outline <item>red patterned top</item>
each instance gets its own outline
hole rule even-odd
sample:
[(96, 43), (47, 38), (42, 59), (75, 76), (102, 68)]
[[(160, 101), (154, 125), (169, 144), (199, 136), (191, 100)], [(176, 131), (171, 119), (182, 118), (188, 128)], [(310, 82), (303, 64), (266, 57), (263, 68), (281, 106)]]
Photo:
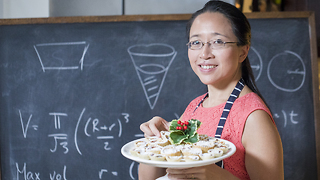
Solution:
[[(236, 146), (236, 150), (235, 154), (228, 158), (223, 161), (224, 168), (230, 172), (237, 177), (243, 180), (250, 179), (245, 167), (245, 149), (242, 143), (242, 136), (244, 128), (245, 123), (247, 118), (253, 111), (258, 110), (263, 110), (267, 112), (272, 119), (272, 116), (269, 110), (260, 97), (256, 94), (252, 92), (245, 95), (241, 97), (236, 99), (232, 107), (224, 127), (221, 138), (227, 140), (231, 142)], [(209, 108), (205, 108), (200, 105), (197, 110), (193, 113), (196, 107), (206, 95), (202, 95), (190, 102), (183, 115), (182, 120), (196, 119), (200, 120), (202, 124), (198, 130), (198, 134), (205, 134), (214, 137), (225, 103)]]

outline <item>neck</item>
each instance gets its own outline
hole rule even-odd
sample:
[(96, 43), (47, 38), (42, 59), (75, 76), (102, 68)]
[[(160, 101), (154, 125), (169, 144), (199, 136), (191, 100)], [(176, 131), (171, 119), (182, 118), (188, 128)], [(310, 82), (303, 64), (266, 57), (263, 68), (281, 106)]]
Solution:
[(219, 86), (215, 85), (208, 85), (208, 98), (203, 102), (203, 106), (206, 107), (213, 107), (220, 104), (225, 103), (228, 99), (234, 88), (238, 82), (240, 78), (239, 79), (235, 79), (228, 83), (224, 85), (223, 84), (219, 84)]

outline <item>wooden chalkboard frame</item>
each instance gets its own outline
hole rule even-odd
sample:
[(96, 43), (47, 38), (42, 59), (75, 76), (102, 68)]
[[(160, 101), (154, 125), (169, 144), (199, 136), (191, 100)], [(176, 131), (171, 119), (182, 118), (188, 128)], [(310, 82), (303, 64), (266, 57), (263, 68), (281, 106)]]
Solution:
[[(248, 19), (290, 18), (307, 18), (309, 23), (310, 50), (312, 71), (312, 83), (314, 114), (315, 137), (317, 164), (317, 169), (318, 179), (320, 180), (320, 111), (319, 88), (318, 68), (317, 55), (316, 35), (315, 26), (315, 17), (314, 12), (268, 12), (264, 13), (258, 12), (260, 13), (245, 13)], [(112, 16), (93, 16), (65, 17), (43, 18), (35, 18), (13, 19), (0, 19), (0, 25), (10, 25), (33, 24), (44, 24), (67, 23), (84, 23), (115, 22), (138, 21), (168, 21), (183, 20), (187, 20), (192, 16), (189, 14), (181, 14), (177, 15), (134, 15)], [(0, 170), (0, 180), (1, 180), (1, 168)]]

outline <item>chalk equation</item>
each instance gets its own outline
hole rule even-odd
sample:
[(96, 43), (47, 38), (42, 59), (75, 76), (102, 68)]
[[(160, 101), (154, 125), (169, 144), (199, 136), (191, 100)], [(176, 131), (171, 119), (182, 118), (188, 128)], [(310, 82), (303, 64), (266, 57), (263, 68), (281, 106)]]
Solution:
[(16, 163), (16, 179), (19, 180), (41, 180), (41, 178), (44, 179), (57, 180), (67, 180), (66, 174), (67, 168), (68, 167), (64, 166), (62, 171), (60, 172), (56, 171), (52, 171), (54, 172), (48, 174), (46, 177), (42, 178), (43, 177), (41, 173), (40, 172), (30, 171), (27, 168), (27, 164), (25, 163), (23, 163), (23, 167), (20, 166), (19, 163)]
[(287, 127), (287, 124), (290, 123), (294, 125), (300, 123), (295, 119), (298, 119), (299, 114), (298, 114), (293, 110), (289, 111), (281, 110), (281, 113), (274, 113), (274, 118), (279, 119), (281, 119), (282, 118), (284, 122), (283, 126), (284, 128)]
[[(302, 58), (297, 53), (287, 50), (285, 52), (279, 53), (272, 57), (268, 64), (267, 69), (267, 76), (272, 85), (276, 88), (282, 91), (287, 92), (293, 92), (297, 91), (304, 85), (306, 76), (306, 68)], [(252, 46), (248, 55), (251, 65), (256, 81), (258, 81), (261, 75), (263, 67), (262, 59), (260, 53)]]
[[(107, 125), (97, 118), (91, 117), (84, 119), (83, 116), (87, 108), (84, 108), (81, 112), (77, 121), (75, 128), (74, 133), (72, 137), (74, 140), (74, 144), (79, 154), (83, 155), (79, 146), (78, 139), (79, 133), (83, 133), (87, 137), (91, 137), (98, 132), (104, 131), (107, 135), (97, 135), (94, 137), (98, 140), (102, 140), (103, 144), (103, 149), (107, 151), (111, 150), (111, 147), (109, 145), (109, 140), (116, 138), (120, 138), (122, 135), (122, 129), (123, 124), (129, 123), (129, 113), (121, 113), (121, 118), (116, 119), (113, 123), (107, 126)], [(57, 152), (57, 150), (60, 146), (63, 150), (63, 154), (67, 154), (69, 151), (68, 145), (69, 147), (68, 141), (69, 135), (66, 133), (60, 132), (62, 133), (56, 133), (48, 134), (48, 137), (53, 139), (54, 143), (54, 147), (50, 148), (50, 151), (53, 153)], [(23, 138), (27, 138), (27, 134), (30, 129), (37, 131), (39, 127), (36, 125), (29, 126), (33, 116), (31, 113), (28, 117), (24, 118), (20, 110), (19, 111), (19, 117), (21, 125)], [(68, 120), (68, 114), (61, 112), (49, 112), (48, 115), (52, 119), (51, 123), (54, 123), (54, 130), (60, 130), (63, 123), (62, 122)], [(80, 130), (80, 122), (85, 121), (83, 129)], [(117, 131), (116, 136), (107, 134), (112, 131)]]
[[(82, 156), (82, 152), (78, 142), (79, 133), (83, 134), (87, 137), (92, 137), (102, 142), (101, 147), (103, 150), (108, 151), (112, 150), (108, 141), (117, 138), (121, 138), (122, 134), (122, 126), (130, 122), (130, 115), (127, 113), (121, 113), (118, 118), (112, 123), (106, 126), (105, 121), (94, 117), (83, 118), (87, 108), (83, 108), (78, 118), (74, 130), (74, 134), (70, 137), (74, 139), (74, 145), (76, 148), (78, 154)], [(51, 173), (45, 175), (37, 171), (27, 170), (27, 163), (24, 162), (23, 164), (16, 163), (17, 179), (30, 180), (50, 179), (51, 180), (67, 180), (67, 167), (68, 166), (64, 165), (62, 171), (58, 173), (58, 171), (54, 171)], [(71, 136), (66, 133), (52, 133), (48, 132), (48, 137), (54, 141), (54, 147), (48, 147), (49, 152), (54, 153), (58, 153), (58, 149), (64, 154), (68, 154), (70, 150), (68, 142), (68, 138)], [(33, 114), (25, 115), (19, 109), (19, 119), (21, 126), (21, 130), (23, 138), (27, 139), (28, 135), (28, 131), (32, 130), (37, 131), (41, 128), (37, 125), (32, 123), (32, 119), (34, 118)], [(68, 121), (68, 113), (60, 112), (49, 112), (48, 116), (53, 128), (58, 131), (63, 129), (63, 127), (66, 123), (63, 122)], [(97, 170), (96, 174), (97, 178), (102, 179), (112, 176), (117, 177), (119, 172), (115, 171), (111, 171), (106, 168), (102, 168)], [(137, 164), (132, 163), (129, 168), (129, 176), (134, 180), (137, 173), (133, 170), (137, 168)], [(98, 136), (95, 134), (102, 131), (106, 133), (102, 136), (100, 132)], [(142, 137), (144, 134), (136, 134), (135, 137)], [(107, 133), (115, 130), (115, 133), (109, 134)], [(80, 124), (84, 124), (82, 126), (80, 129)]]
[[(15, 163), (16, 169), (16, 180), (42, 180), (40, 179), (49, 180), (68, 180), (67, 173), (67, 166), (65, 165), (59, 170), (54, 170), (51, 172), (47, 174), (44, 174), (39, 171), (29, 170), (27, 167), (27, 163), (24, 162), (23, 165), (18, 163)], [(116, 171), (112, 171), (110, 172), (106, 169), (102, 169), (97, 171), (96, 176), (97, 178), (102, 179), (106, 176), (103, 175), (109, 174), (107, 175), (111, 174), (113, 177), (117, 177), (118, 176), (118, 172)], [(134, 180), (134, 178), (131, 173), (130, 175)]]
[[(123, 125), (130, 123), (130, 114), (126, 113), (121, 113), (118, 119), (115, 120), (115, 122), (109, 125), (103, 124), (101, 119), (96, 118), (92, 117), (84, 118), (84, 114), (86, 113), (86, 108), (83, 108), (79, 116), (76, 124), (73, 138), (75, 139), (75, 144), (78, 154), (83, 155), (79, 147), (77, 138), (79, 133), (83, 133), (87, 137), (94, 137), (98, 140), (103, 140), (103, 149), (107, 151), (113, 150), (109, 146), (109, 140), (117, 138), (121, 138)], [(17, 180), (39, 180), (43, 179), (58, 180), (68, 180), (67, 166), (63, 164), (63, 168), (61, 167), (59, 171), (55, 170), (48, 174), (41, 173), (38, 171), (28, 169), (28, 165), (26, 162), (22, 163), (15, 162), (16, 170), (16, 174)], [(69, 149), (68, 139), (69, 137), (67, 133), (48, 133), (48, 137), (53, 139), (54, 143), (54, 147), (48, 148), (50, 153), (57, 153), (58, 148), (62, 149), (63, 154), (69, 154)], [(27, 139), (28, 135), (28, 130), (38, 131), (40, 128), (39, 126), (32, 123), (33, 118), (34, 118), (33, 114), (25, 115), (19, 109), (19, 121), (21, 125), (21, 130), (23, 139)], [(49, 122), (55, 130), (62, 130), (65, 123), (63, 122), (68, 121), (68, 113), (60, 112), (48, 112)], [(106, 168), (98, 168), (96, 171), (96, 175), (93, 175), (98, 179), (104, 179), (112, 177), (119, 177), (118, 171), (114, 170), (112, 171)], [(139, 163), (132, 161), (127, 172), (130, 178), (133, 180), (137, 179)], [(116, 135), (95, 135), (95, 133), (102, 131), (109, 132), (114, 131), (112, 130), (116, 130)], [(139, 138), (144, 137), (144, 134), (134, 134), (134, 137)], [(174, 113), (175, 118), (179, 118), (178, 114)], [(82, 121), (83, 126), (79, 127)]]
[(33, 45), (35, 50), (42, 68), (43, 72), (45, 72), (48, 70), (73, 70), (80, 69), (82, 72), (83, 68), (84, 58), (89, 46), (85, 41), (81, 42), (72, 42), (50, 43), (46, 43)]
[(171, 64), (173, 61), (177, 53), (173, 47), (169, 45), (165, 44), (157, 43), (152, 44), (142, 45), (135, 45), (128, 48), (128, 52), (134, 65), (136, 72), (138, 76), (148, 103), (151, 109), (155, 107), (165, 80), (166, 76)]

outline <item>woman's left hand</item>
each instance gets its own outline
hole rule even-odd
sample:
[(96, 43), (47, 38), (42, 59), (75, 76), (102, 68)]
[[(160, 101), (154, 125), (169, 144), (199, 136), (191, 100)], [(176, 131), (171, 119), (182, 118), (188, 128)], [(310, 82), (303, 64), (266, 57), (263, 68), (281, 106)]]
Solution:
[[(213, 167), (215, 170), (215, 164), (211, 165), (191, 168), (181, 169), (169, 168), (167, 169), (168, 177), (171, 180), (190, 179), (208, 180), (211, 178), (212, 180), (213, 173), (212, 175)], [(220, 168), (219, 166), (218, 168)]]
[(221, 180), (232, 179), (238, 180), (238, 178), (234, 176), (229, 172), (224, 169), (223, 169), (215, 164), (210, 165), (198, 167), (188, 168), (183, 169), (169, 168), (166, 170), (168, 174), (168, 178), (171, 180), (191, 179), (206, 180)]

